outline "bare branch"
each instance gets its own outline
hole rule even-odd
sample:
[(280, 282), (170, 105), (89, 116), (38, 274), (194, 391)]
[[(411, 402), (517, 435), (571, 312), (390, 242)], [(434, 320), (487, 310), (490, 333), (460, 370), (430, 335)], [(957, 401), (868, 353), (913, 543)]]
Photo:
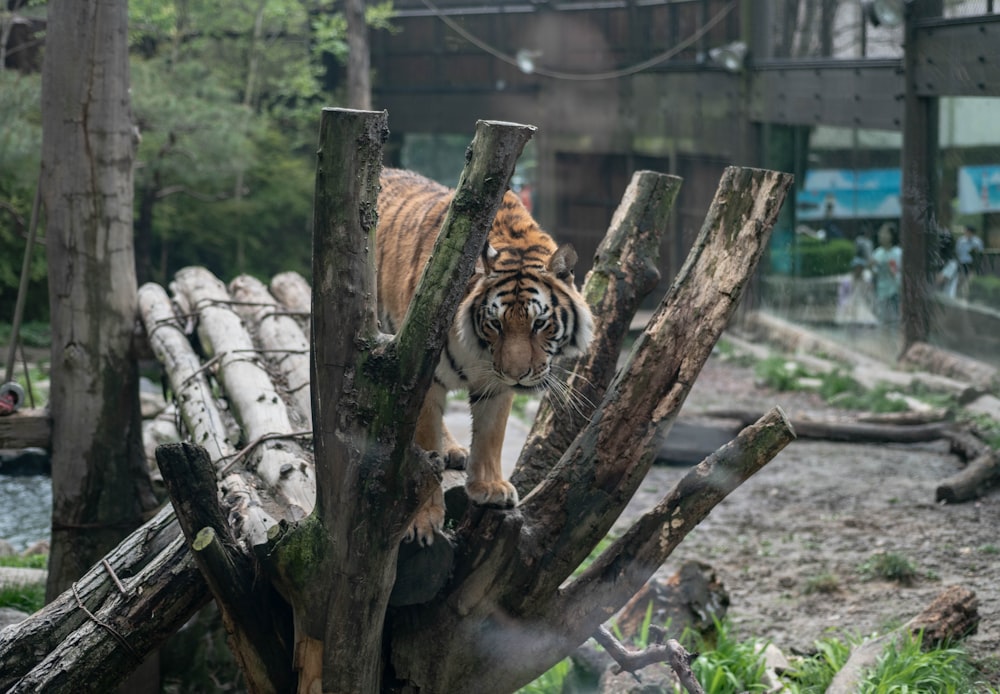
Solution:
[(670, 639), (663, 643), (658, 643), (639, 651), (628, 650), (606, 627), (600, 626), (593, 637), (617, 663), (615, 673), (623, 671), (633, 673), (649, 665), (660, 662), (668, 663), (681, 683), (690, 694), (704, 694), (704, 690), (692, 672), (691, 663), (696, 659), (698, 654), (690, 654), (676, 639)]

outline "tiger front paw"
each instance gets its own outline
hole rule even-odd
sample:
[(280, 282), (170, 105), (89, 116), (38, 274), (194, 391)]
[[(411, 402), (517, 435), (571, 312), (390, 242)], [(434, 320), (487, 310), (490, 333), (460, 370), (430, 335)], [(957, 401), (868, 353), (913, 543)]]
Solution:
[(433, 544), (435, 531), (440, 533), (443, 529), (445, 514), (445, 508), (442, 504), (429, 503), (418, 511), (413, 521), (408, 528), (403, 538), (404, 542), (410, 542), (416, 539), (419, 545), (425, 547)]
[(446, 449), (444, 456), (445, 468), (453, 470), (465, 470), (467, 465), (468, 456), (469, 454), (467, 449), (456, 444)]
[(505, 480), (495, 480), (493, 481), (471, 481), (466, 484), (466, 490), (469, 497), (475, 504), (504, 508), (514, 508), (518, 502), (518, 495), (515, 487)]

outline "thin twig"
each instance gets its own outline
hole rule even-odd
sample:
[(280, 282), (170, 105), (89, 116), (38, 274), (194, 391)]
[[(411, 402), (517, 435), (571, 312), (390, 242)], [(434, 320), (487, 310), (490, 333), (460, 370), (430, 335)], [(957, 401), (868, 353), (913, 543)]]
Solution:
[(625, 647), (603, 624), (592, 637), (609, 653), (616, 662), (615, 673), (626, 671), (634, 675), (636, 671), (654, 663), (663, 662), (670, 665), (682, 686), (691, 694), (704, 694), (704, 691), (692, 672), (691, 664), (699, 654), (690, 654), (676, 639), (669, 639), (664, 643), (651, 646), (639, 651), (633, 651)]

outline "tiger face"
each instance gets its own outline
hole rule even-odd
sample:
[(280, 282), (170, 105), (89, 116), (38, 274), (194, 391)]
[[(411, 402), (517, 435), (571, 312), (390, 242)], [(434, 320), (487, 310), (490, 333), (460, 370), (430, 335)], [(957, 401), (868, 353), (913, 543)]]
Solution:
[(484, 256), (481, 269), (473, 279), (470, 289), (458, 311), (459, 335), (466, 347), (492, 366), (487, 376), (497, 385), (528, 392), (542, 391), (550, 384), (552, 360), (557, 356), (577, 354), (589, 344), (592, 332), (592, 319), (585, 303), (573, 284), (572, 270), (578, 257), (571, 246), (562, 246), (548, 256), (536, 249), (528, 258), (522, 253), (520, 263), (504, 262), (502, 255), (511, 253), (510, 249), (500, 252), (490, 246)]

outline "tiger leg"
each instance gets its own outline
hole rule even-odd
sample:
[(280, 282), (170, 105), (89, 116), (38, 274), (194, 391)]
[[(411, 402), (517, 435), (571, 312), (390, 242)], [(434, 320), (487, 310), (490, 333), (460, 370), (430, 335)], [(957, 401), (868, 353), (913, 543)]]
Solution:
[[(446, 444), (456, 444), (452, 436), (443, 427), (443, 413), (447, 392), (443, 385), (435, 381), (428, 391), (418, 416), (416, 431), (414, 437), (415, 444), (427, 451), (432, 451), (444, 456), (447, 462), (451, 453), (442, 446)], [(438, 486), (432, 494), (418, 510), (404, 537), (405, 542), (415, 539), (422, 545), (429, 545), (433, 543), (434, 532), (443, 530), (445, 508), (442, 488)]]
[(507, 420), (513, 403), (514, 393), (509, 390), (490, 396), (477, 397), (470, 394), (472, 418), (472, 438), (467, 470), (466, 490), (471, 500), (478, 504), (510, 508), (518, 503), (516, 488), (504, 479), (501, 462), (501, 455)]

